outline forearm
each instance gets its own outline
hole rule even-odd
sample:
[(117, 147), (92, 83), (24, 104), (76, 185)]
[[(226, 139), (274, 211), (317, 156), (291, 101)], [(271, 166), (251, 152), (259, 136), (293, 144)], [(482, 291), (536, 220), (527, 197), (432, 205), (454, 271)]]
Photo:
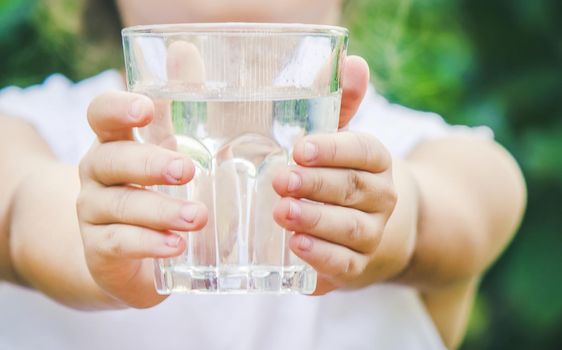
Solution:
[(20, 120), (0, 115), (0, 177), (1, 181), (0, 190), (0, 280), (21, 284), (25, 284), (17, 275), (12, 260), (10, 249), (10, 227), (13, 210), (13, 201), (16, 189), (24, 178), (32, 171), (32, 164), (39, 164), (52, 157), (46, 145), (38, 136), (34, 129), (29, 125)]
[(454, 178), (445, 176), (432, 166), (408, 162), (404, 169), (409, 174), (416, 185), (416, 193), (411, 195), (417, 204), (415, 231), (415, 245), (408, 263), (395, 279), (401, 283), (413, 286), (422, 291), (445, 287), (451, 284), (474, 276), (482, 271), (480, 267), (482, 263), (484, 250), (489, 249), (483, 245), (484, 234), (483, 227), (484, 224), (473, 209), (476, 203), (470, 203), (470, 197)]
[(0, 194), (3, 198), (0, 201), (0, 281), (4, 280), (12, 283), (23, 284), (19, 279), (15, 271), (12, 260), (10, 250), (10, 243), (9, 228), (10, 224), (9, 220), (11, 215), (11, 202), (13, 195), (13, 190), (5, 191)]
[(405, 162), (395, 162), (394, 169), (395, 188), (398, 194), (397, 205), (387, 225), (377, 254), (399, 257), (389, 279), (418, 289), (444, 341), (449, 348), (456, 348), (462, 339), (472, 303), (481, 275), (498, 256), (512, 237), (521, 218), (525, 202), (525, 189), (520, 171), (509, 155), (498, 146), (490, 142), (464, 138), (429, 142), (417, 148)]
[(0, 279), (17, 284), (35, 288), (62, 303), (80, 308), (113, 307), (116, 303), (104, 294), (91, 278), (84, 261), (83, 250), (76, 217), (75, 200), (79, 185), (77, 172), (74, 168), (57, 163), (48, 146), (32, 126), (19, 119), (0, 115), (0, 176), (2, 183), (0, 194)]
[(418, 205), (416, 245), (407, 268), (400, 274), (400, 281), (414, 285), (422, 290), (429, 290), (472, 279), (481, 275), (499, 255), (511, 239), (521, 219), (525, 203), (525, 188), (522, 176), (515, 162), (501, 147), (491, 142), (470, 138), (453, 138), (429, 142), (420, 147), (409, 156), (407, 168), (414, 180), (418, 191)]
[[(415, 242), (407, 261), (402, 270), (393, 277), (393, 281), (417, 288), (429, 314), (447, 347), (453, 349), (457, 348), (463, 338), (479, 279), (479, 270), (464, 264), (469, 256), (473, 256), (472, 249), (478, 249), (474, 246), (462, 248), (466, 243), (466, 236), (472, 233), (464, 228), (471, 226), (467, 223), (465, 203), (460, 203), (453, 198), (466, 198), (459, 193), (457, 197), (454, 192), (459, 189), (453, 184), (441, 179), (438, 174), (429, 172), (432, 176), (420, 176), (414, 164), (406, 163), (402, 168), (405, 178), (409, 177), (414, 184), (414, 192), (404, 191), (412, 202), (416, 203), (417, 210), (414, 217), (401, 213), (403, 219), (415, 220), (413, 235)], [(427, 211), (439, 211), (442, 216), (450, 215), (446, 218), (437, 216), (430, 220), (427, 216)], [(439, 203), (448, 209), (427, 208), (430, 203)], [(429, 195), (432, 199), (429, 203), (425, 197)], [(396, 230), (400, 228), (392, 226), (388, 228)], [(434, 188), (429, 192), (427, 186)]]
[(76, 215), (75, 200), (80, 186), (76, 167), (51, 162), (33, 172), (21, 183), (15, 194), (10, 231), (10, 248), (14, 266), (19, 278), (29, 285), (61, 303), (75, 308), (86, 309), (116, 308), (122, 305), (101, 290), (91, 276), (86, 264)]
[(6, 207), (0, 209), (0, 213), (3, 213), (4, 218), (0, 219), (1, 226), (0, 229), (0, 281), (4, 280), (13, 283), (20, 284), (24, 282), (19, 280), (14, 268), (11, 257), (10, 252), (9, 242), (8, 227), (9, 227), (7, 217), (9, 214), (10, 209)]

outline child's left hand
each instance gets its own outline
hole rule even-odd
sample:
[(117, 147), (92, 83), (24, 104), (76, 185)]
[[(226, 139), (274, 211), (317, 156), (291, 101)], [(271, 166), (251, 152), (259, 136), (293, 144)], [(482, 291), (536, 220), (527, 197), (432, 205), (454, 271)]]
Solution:
[[(318, 272), (318, 283), (315, 294), (323, 294), (335, 289), (356, 284), (368, 274), (368, 267), (372, 261), (386, 224), (395, 206), (397, 198), (392, 179), (391, 155), (374, 136), (347, 132), (337, 134), (309, 135), (295, 145), (293, 155), (297, 165), (278, 175), (273, 182), (274, 189), (282, 198), (274, 212), (274, 217), (278, 224), (296, 234), (288, 241), (291, 249)], [(344, 101), (340, 118), (340, 127), (345, 126), (355, 112), (364, 94), (368, 77), (357, 72), (345, 76), (356, 77), (356, 81), (343, 81)], [(349, 57), (345, 68), (359, 71), (367, 68), (358, 59)], [(300, 198), (317, 202), (301, 201)]]
[[(277, 193), (283, 197), (274, 212), (274, 217), (278, 224), (295, 233), (288, 244), (296, 255), (311, 265), (319, 273), (316, 294), (323, 294), (337, 288), (370, 283), (360, 282), (371, 275), (369, 270), (386, 224), (395, 206), (397, 198), (392, 179), (391, 156), (381, 143), (369, 135), (346, 132), (336, 134), (307, 136), (294, 147), (294, 159), (298, 165), (286, 170), (275, 178), (273, 185)], [(311, 200), (319, 203), (297, 200), (300, 198)]]

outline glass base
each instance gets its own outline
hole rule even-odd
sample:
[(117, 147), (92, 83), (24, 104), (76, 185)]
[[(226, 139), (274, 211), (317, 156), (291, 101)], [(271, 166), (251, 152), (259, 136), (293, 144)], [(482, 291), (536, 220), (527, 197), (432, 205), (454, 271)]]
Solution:
[(159, 294), (184, 293), (199, 294), (312, 294), (316, 287), (316, 272), (308, 266), (290, 266), (282, 268), (277, 266), (223, 266), (219, 268), (199, 266), (163, 266), (155, 261), (155, 281), (156, 289)]

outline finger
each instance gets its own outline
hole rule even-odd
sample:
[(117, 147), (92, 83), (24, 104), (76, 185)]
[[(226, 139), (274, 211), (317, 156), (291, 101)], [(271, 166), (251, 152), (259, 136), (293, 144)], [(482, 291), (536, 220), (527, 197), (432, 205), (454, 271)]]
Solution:
[[(166, 63), (167, 79), (168, 88), (172, 90), (196, 90), (201, 89), (205, 80), (205, 74), (204, 63), (199, 51), (195, 45), (181, 40), (170, 43), (167, 49)], [(143, 142), (155, 144), (176, 151), (178, 144), (174, 133), (183, 134), (188, 132), (181, 127), (187, 124), (182, 121), (186, 118), (191, 118), (186, 113), (182, 102), (171, 102), (166, 99), (162, 99), (154, 98), (154, 116), (149, 127), (139, 130), (139, 135)], [(180, 122), (174, 124), (173, 119)]]
[(362, 133), (346, 132), (342, 132), (335, 134), (323, 134), (309, 135), (298, 141), (294, 146), (293, 157), (296, 163), (304, 166), (325, 167), (335, 167), (362, 170), (376, 173), (385, 171), (390, 167), (391, 159), (390, 155), (386, 149), (374, 136)]
[(122, 187), (110, 187), (95, 191), (95, 195), (89, 195), (88, 190), (82, 192), (77, 203), (82, 220), (91, 224), (111, 224), (116, 223), (137, 225), (160, 231), (166, 230), (189, 231), (196, 231), (202, 229), (207, 221), (207, 210), (201, 203), (187, 202), (157, 192), (129, 186)]
[(119, 224), (111, 225), (88, 225), (83, 235), (83, 239), (86, 247), (96, 247), (87, 253), (96, 255), (93, 259), (113, 260), (120, 259), (166, 258), (177, 256), (185, 250), (186, 246), (185, 240), (180, 236), (175, 234), (164, 232), (160, 232), (141, 227)]
[(324, 295), (339, 288), (341, 286), (333, 282), (329, 277), (322, 275), (317, 275), (317, 282), (316, 287), (314, 291), (311, 295), (312, 296), (319, 296)]
[(351, 119), (354, 116), (366, 93), (370, 77), (368, 64), (364, 59), (358, 56), (348, 56), (345, 61), (342, 72), (341, 84), (342, 90), (342, 99), (340, 113), (339, 128), (343, 128)]
[(279, 225), (290, 231), (301, 232), (362, 253), (372, 253), (378, 245), (384, 224), (384, 217), (368, 214), (357, 210), (341, 207), (301, 201), (290, 198), (283, 198), (274, 209), (274, 218)]
[[(172, 105), (169, 100), (156, 99), (154, 102), (154, 116), (149, 126), (137, 130), (137, 141), (144, 143), (148, 143), (152, 144), (175, 151), (177, 150), (177, 142), (172, 121)], [(177, 115), (174, 118), (182, 118), (185, 116)], [(178, 130), (180, 133), (182, 130)]]
[(81, 163), (80, 170), (81, 178), (85, 181), (91, 177), (96, 181), (106, 185), (114, 185), (128, 183), (143, 185), (168, 184), (174, 185), (185, 184), (193, 178), (195, 169), (191, 160), (178, 153), (150, 144), (140, 144), (130, 141), (119, 141), (100, 145), (91, 151), (88, 160)]
[[(154, 287), (154, 264), (153, 259), (129, 259), (127, 260), (104, 260), (102, 264), (93, 265), (88, 260), (88, 266), (96, 283), (104, 290), (114, 297), (130, 307), (142, 309), (152, 307), (164, 301), (169, 295), (163, 295), (159, 294)], [(89, 260), (98, 260), (92, 258)], [(166, 253), (164, 257), (168, 257)]]
[(309, 235), (299, 233), (295, 233), (289, 240), (289, 247), (295, 254), (307, 263), (320, 274), (335, 285), (342, 286), (357, 278), (364, 270), (368, 261), (367, 257), (342, 246), (319, 239)]
[(153, 116), (154, 110), (153, 104), (148, 97), (134, 93), (113, 91), (105, 93), (98, 96), (90, 103), (87, 113), (88, 120), (91, 127), (102, 143), (117, 140), (132, 140), (132, 128), (144, 126), (150, 122)]
[(273, 186), (276, 192), (282, 197), (304, 198), (319, 202), (332, 204), (356, 209), (370, 213), (375, 212), (388, 207), (389, 203), (396, 201), (396, 195), (390, 182), (390, 176), (375, 175), (364, 171), (343, 169), (323, 168), (291, 167), (280, 172), (273, 180)]
[(197, 47), (191, 43), (181, 40), (173, 42), (168, 46), (166, 64), (168, 78), (172, 83), (189, 84), (202, 84), (205, 80), (205, 68), (203, 59)]

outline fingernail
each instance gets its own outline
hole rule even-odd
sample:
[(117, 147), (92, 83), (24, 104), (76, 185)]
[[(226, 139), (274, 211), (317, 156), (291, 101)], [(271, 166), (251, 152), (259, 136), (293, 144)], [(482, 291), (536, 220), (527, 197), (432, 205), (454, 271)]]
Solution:
[(166, 245), (173, 248), (177, 248), (178, 247), (180, 243), (182, 238), (180, 236), (173, 234), (169, 236), (168, 236), (165, 241)]
[(292, 200), (289, 203), (289, 209), (287, 217), (289, 219), (295, 219), (301, 216), (301, 209), (299, 204), (296, 201)]
[(130, 118), (134, 120), (138, 120), (145, 115), (146, 111), (146, 103), (143, 99), (139, 98), (138, 98), (131, 104), (129, 110), (129, 114)]
[(177, 159), (170, 162), (167, 168), (167, 174), (178, 182), (183, 176), (184, 167), (184, 163), (181, 159)]
[(298, 241), (297, 246), (300, 250), (305, 251), (310, 251), (313, 243), (311, 239), (305, 235), (301, 235), (298, 237)]
[(196, 217), (198, 212), (198, 208), (197, 205), (189, 204), (191, 205), (187, 205), (182, 208), (180, 214), (182, 218), (186, 221), (190, 223), (194, 221)]
[(290, 172), (289, 175), (288, 180), (288, 184), (287, 189), (290, 193), (291, 192), (298, 190), (301, 186), (301, 179), (299, 175), (294, 172)]
[(309, 142), (305, 142), (304, 147), (304, 155), (305, 161), (309, 162), (314, 160), (316, 158), (318, 151), (317, 146), (314, 144)]

